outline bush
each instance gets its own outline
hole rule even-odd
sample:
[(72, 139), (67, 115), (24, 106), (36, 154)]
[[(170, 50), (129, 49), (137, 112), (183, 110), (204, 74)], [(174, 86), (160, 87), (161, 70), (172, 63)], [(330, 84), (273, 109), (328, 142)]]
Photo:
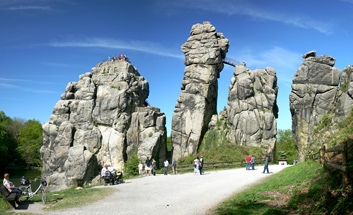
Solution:
[(133, 153), (125, 164), (125, 173), (132, 175), (138, 175), (139, 173), (138, 167), (139, 163), (142, 160), (138, 158), (137, 154), (135, 154)]

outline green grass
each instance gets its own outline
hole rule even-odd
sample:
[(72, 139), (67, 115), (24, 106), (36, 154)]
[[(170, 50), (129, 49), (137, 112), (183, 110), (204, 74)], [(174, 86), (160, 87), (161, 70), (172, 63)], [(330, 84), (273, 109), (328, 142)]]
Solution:
[(248, 215), (251, 214), (287, 214), (286, 208), (277, 208), (267, 204), (266, 202), (260, 202), (263, 200), (267, 200), (277, 198), (266, 195), (258, 195), (261, 193), (268, 191), (277, 191), (286, 194), (293, 192), (294, 193), (298, 192), (303, 186), (308, 186), (311, 181), (318, 176), (322, 167), (316, 162), (305, 162), (298, 165), (284, 169), (284, 170), (265, 179), (260, 183), (255, 185), (241, 193), (235, 195), (219, 205), (213, 210), (213, 214), (235, 214), (239, 215), (244, 214)]
[[(47, 193), (47, 202), (44, 209), (48, 211), (59, 210), (83, 206), (97, 201), (104, 198), (108, 195), (112, 194), (116, 189), (102, 188), (94, 188), (94, 186), (86, 186), (81, 189), (77, 190), (74, 188), (53, 192)], [(43, 204), (40, 193), (39, 193), (27, 201)], [(0, 203), (0, 214), (10, 210), (5, 203), (1, 198)]]

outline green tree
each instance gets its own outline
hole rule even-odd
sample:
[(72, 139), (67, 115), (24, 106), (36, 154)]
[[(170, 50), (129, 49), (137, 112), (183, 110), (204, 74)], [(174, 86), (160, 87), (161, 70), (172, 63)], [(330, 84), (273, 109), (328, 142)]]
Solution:
[(125, 172), (131, 175), (138, 175), (139, 173), (138, 167), (139, 163), (142, 160), (138, 158), (137, 154), (133, 153), (132, 154), (128, 160), (125, 164)]
[(19, 145), (17, 149), (23, 159), (26, 163), (28, 165), (41, 165), (40, 154), (40, 149), (43, 144), (43, 138), (42, 134), (43, 132), (41, 123), (37, 120), (32, 119), (34, 120), (30, 120), (26, 121), (24, 125), (25, 127), (19, 131)]
[(295, 143), (292, 137), (292, 131), (289, 129), (284, 130), (280, 129), (279, 131), (278, 129), (276, 148), (276, 157), (279, 158), (287, 158), (289, 164), (293, 163), (294, 162), (292, 161), (297, 159), (297, 151), (295, 145)]
[(8, 133), (7, 133), (5, 128), (1, 122), (0, 124), (0, 166), (3, 167), (7, 165), (9, 160), (10, 154), (9, 156), (8, 149), (9, 144), (8, 137)]

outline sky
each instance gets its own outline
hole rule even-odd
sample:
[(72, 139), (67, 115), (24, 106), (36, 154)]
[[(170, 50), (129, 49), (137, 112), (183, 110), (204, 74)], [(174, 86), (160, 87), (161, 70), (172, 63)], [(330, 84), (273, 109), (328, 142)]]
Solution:
[[(293, 77), (303, 60), (302, 55), (315, 49), (318, 55), (329, 55), (336, 59), (335, 67), (342, 69), (352, 64), (353, 32), (352, 24), (353, 16), (353, 0), (298, 0), (294, 1), (272, 0), (177, 0), (151, 0), (147, 1), (125, 0), (0, 0), (0, 108), (7, 116), (38, 120), (43, 124), (49, 120), (55, 105), (59, 100), (69, 82), (77, 82), (80, 75), (88, 72), (99, 63), (111, 56), (121, 54), (127, 55), (132, 64), (149, 83), (150, 89), (148, 102), (166, 114), (168, 135), (170, 135), (173, 111), (179, 95), (185, 67), (183, 54), (180, 47), (189, 38), (192, 25), (208, 21), (229, 40), (230, 45), (227, 56), (240, 62), (246, 62), (248, 69), (263, 69), (270, 67), (276, 70), (279, 90), (277, 100), (279, 111), (277, 122), (277, 129), (291, 129), (291, 116), (289, 108), (289, 97)], [(234, 68), (226, 64), (218, 80), (218, 112), (227, 104), (228, 91)]]

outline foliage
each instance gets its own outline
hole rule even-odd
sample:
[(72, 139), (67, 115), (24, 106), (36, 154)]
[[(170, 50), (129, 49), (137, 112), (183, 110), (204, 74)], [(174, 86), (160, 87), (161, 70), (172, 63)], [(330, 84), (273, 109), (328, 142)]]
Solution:
[(141, 161), (137, 155), (137, 148), (135, 148), (129, 158), (125, 163), (125, 168), (124, 172), (130, 175), (138, 175), (139, 173), (138, 166)]
[(295, 166), (286, 168), (280, 172), (265, 179), (261, 184), (257, 184), (242, 192), (235, 195), (217, 206), (213, 213), (218, 215), (219, 214), (288, 214), (287, 208), (281, 208), (265, 203), (276, 198), (270, 195), (263, 195), (262, 193), (269, 191), (275, 191), (280, 193), (289, 194), (293, 191), (289, 190), (288, 187), (293, 187), (294, 191), (295, 192), (299, 191), (302, 186), (306, 186), (311, 181), (319, 175), (321, 168), (320, 164), (311, 161), (302, 163)]
[(3, 111), (0, 111), (0, 167), (4, 167), (10, 163), (15, 162), (20, 163), (19, 156), (16, 150), (17, 147), (19, 142), (18, 139), (19, 134), (18, 136), (19, 129), (23, 128), (23, 124), (24, 120), (16, 118), (12, 119), (6, 115)]
[(152, 137), (153, 135), (152, 131), (151, 133), (150, 131), (148, 134), (148, 137)]
[(207, 150), (206, 149), (201, 152), (199, 152), (199, 155), (194, 155), (190, 154), (186, 157), (182, 157), (178, 160), (178, 164), (181, 165), (193, 164), (196, 157), (202, 155), (206, 163), (209, 162), (239, 161), (243, 160), (248, 156), (253, 154), (258, 161), (264, 157), (263, 150), (263, 149), (259, 147), (243, 146), (238, 145), (227, 142), (214, 148), (211, 148)]
[(171, 137), (167, 137), (167, 150), (168, 152), (172, 151), (172, 142)]
[(10, 163), (14, 163), (18, 165), (40, 165), (40, 154), (39, 150), (42, 145), (43, 141), (42, 136), (42, 125), (36, 120), (26, 120), (19, 118), (14, 118), (12, 119), (6, 115), (3, 111), (0, 111), (0, 166), (3, 167), (7, 166)]
[(25, 122), (25, 126), (19, 133), (19, 143), (18, 152), (20, 152), (22, 158), (26, 161), (27, 165), (37, 165), (37, 166), (41, 165), (40, 154), (40, 149), (43, 144), (43, 138), (42, 134), (43, 132), (41, 123), (37, 120), (32, 119), (34, 120), (29, 120)]
[(293, 163), (293, 160), (297, 160), (297, 151), (295, 145), (295, 143), (292, 137), (292, 131), (289, 129), (284, 130), (280, 129), (279, 131), (278, 129), (278, 134), (276, 146), (276, 157), (279, 158), (286, 158), (289, 160), (287, 161), (289, 164)]

